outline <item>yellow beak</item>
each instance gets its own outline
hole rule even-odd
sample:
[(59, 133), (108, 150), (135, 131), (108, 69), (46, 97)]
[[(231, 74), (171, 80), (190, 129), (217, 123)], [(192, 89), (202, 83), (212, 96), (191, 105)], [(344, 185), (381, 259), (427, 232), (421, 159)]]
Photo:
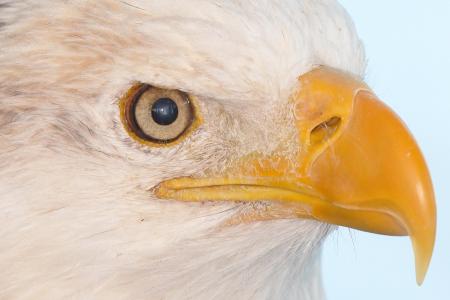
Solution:
[(297, 216), (313, 218), (324, 222), (387, 235), (410, 235), (415, 253), (417, 283), (422, 284), (431, 258), (435, 238), (436, 212), (433, 188), (425, 161), (415, 141), (401, 120), (375, 96), (365, 84), (352, 76), (333, 69), (320, 67), (299, 78), (299, 92), (291, 98), (297, 132), (299, 149), (293, 153), (280, 152), (269, 156), (255, 153), (242, 158), (218, 176), (211, 176), (207, 178), (178, 178), (161, 183), (155, 191), (156, 195), (162, 198), (186, 201), (275, 201), (294, 211)]

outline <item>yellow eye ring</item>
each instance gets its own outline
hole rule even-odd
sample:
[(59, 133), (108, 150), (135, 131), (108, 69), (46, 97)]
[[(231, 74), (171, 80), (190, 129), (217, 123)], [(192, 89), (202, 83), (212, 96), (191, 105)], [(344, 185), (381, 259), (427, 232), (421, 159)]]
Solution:
[[(178, 90), (174, 90), (158, 88), (144, 83), (137, 83), (132, 86), (119, 101), (120, 117), (123, 125), (130, 137), (141, 144), (151, 147), (168, 147), (178, 144), (195, 131), (202, 123), (196, 98)], [(159, 113), (163, 118), (158, 117)]]

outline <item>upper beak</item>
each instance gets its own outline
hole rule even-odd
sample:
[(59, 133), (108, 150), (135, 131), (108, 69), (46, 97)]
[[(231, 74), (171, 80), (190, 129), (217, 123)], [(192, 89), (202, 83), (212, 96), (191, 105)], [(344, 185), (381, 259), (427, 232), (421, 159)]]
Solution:
[(156, 190), (158, 197), (190, 201), (218, 200), (223, 201), (251, 201), (272, 200), (298, 211), (298, 215), (311, 217), (324, 222), (387, 235), (410, 235), (415, 253), (417, 282), (422, 284), (431, 258), (435, 238), (436, 212), (433, 188), (427, 167), (419, 148), (403, 122), (371, 92), (365, 84), (350, 75), (330, 68), (320, 67), (301, 77), (299, 91), (291, 99), (298, 136), (299, 151), (289, 154), (275, 154), (268, 156), (256, 153), (242, 158), (235, 164), (221, 174), (207, 178), (181, 178), (163, 182)]

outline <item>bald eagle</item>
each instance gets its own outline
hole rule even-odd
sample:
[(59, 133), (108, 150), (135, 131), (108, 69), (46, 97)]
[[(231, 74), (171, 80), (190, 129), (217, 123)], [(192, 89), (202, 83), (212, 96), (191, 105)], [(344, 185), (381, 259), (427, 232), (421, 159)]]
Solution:
[(0, 0), (0, 299), (322, 299), (320, 252), (325, 237), (339, 225), (381, 234), (410, 236), (416, 255), (417, 281), (422, 282), (433, 250), (435, 231), (435, 207), (431, 180), (419, 148), (401, 120), (377, 98), (374, 92), (363, 82), (366, 64), (364, 49), (349, 17), (335, 0), (94, 0)]

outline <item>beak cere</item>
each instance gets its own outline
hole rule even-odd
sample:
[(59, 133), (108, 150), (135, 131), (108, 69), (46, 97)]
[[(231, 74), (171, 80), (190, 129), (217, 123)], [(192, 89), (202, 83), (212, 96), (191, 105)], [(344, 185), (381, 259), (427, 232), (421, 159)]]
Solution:
[(386, 235), (410, 235), (415, 253), (417, 282), (422, 284), (431, 258), (435, 238), (436, 212), (433, 189), (428, 169), (418, 146), (402, 121), (374, 95), (368, 87), (358, 79), (334, 69), (320, 67), (299, 78), (299, 90), (291, 99), (294, 109), (295, 121), (300, 149), (289, 157), (284, 153), (269, 156), (255, 153), (242, 158), (222, 174), (204, 178), (181, 178), (165, 181), (156, 188), (155, 193), (161, 198), (188, 201), (254, 201), (269, 200), (282, 204), (300, 216), (312, 218), (329, 223)]

